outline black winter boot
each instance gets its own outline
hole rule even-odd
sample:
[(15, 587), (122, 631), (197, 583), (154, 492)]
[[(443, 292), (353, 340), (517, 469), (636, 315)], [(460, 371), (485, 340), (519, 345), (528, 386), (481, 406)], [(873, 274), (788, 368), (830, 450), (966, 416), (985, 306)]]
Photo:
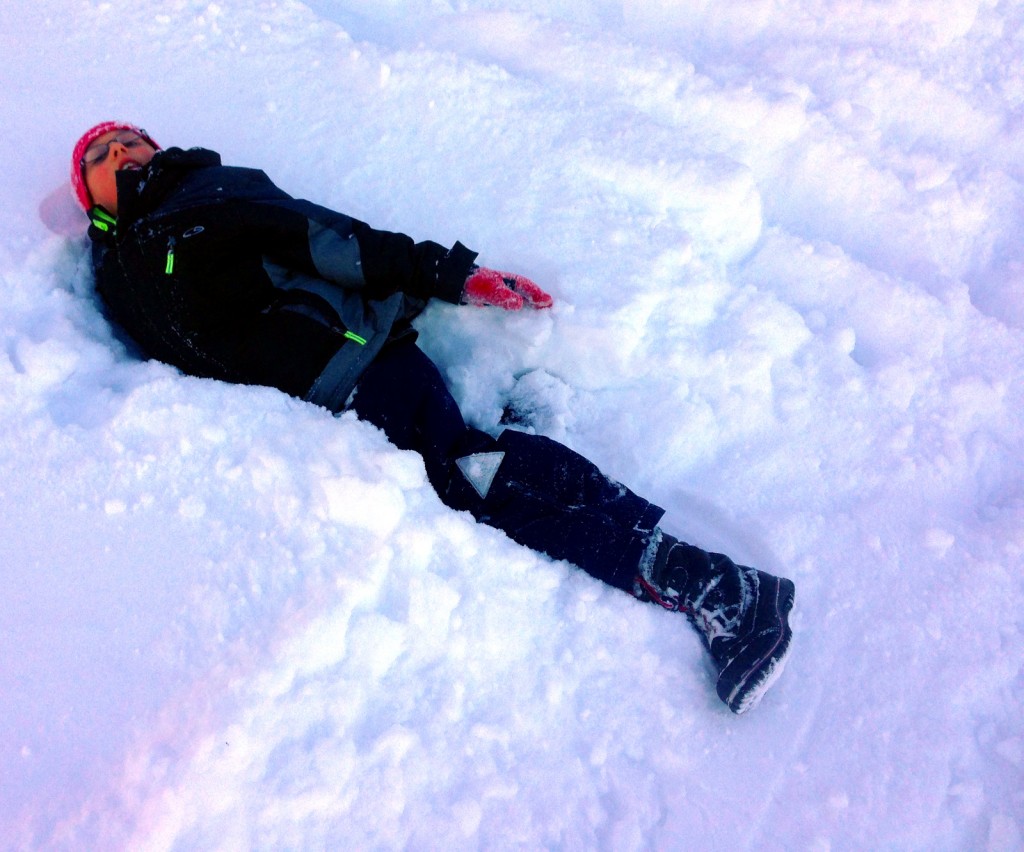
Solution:
[(641, 567), (634, 593), (641, 600), (653, 602), (669, 610), (683, 612), (700, 634), (718, 669), (717, 693), (733, 712), (740, 714), (754, 707), (782, 672), (791, 642), (788, 614), (794, 603), (795, 589), (793, 582), (744, 566), (737, 565), (725, 555), (707, 552), (658, 531), (661, 537), (653, 543), (651, 555)]

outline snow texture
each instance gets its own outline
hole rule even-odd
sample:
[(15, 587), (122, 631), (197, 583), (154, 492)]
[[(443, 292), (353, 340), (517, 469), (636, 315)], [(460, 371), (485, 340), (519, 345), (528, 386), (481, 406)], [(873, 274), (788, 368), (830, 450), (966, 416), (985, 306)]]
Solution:
[[(0, 554), (5, 590), (0, 619), (0, 846), (13, 849), (1022, 849), (1024, 839), (1024, 7), (1014, 0), (385, 0), (38, 0), (0, 5), (4, 81), (0, 223)], [(101, 318), (92, 294), (83, 218), (70, 204), (66, 161), (79, 133), (107, 118), (138, 121), (163, 145), (210, 146), (232, 164), (262, 167), (285, 189), (387, 228), (480, 250), (482, 263), (534, 277), (557, 300), (541, 313), (433, 305), (419, 323), (424, 347), (437, 360), (473, 425), (496, 431), (511, 401), (520, 420), (591, 457), (609, 474), (667, 508), (667, 530), (797, 582), (793, 659), (758, 709), (738, 719), (721, 706), (697, 638), (680, 617), (640, 603), (442, 506), (415, 455), (397, 451), (373, 428), (268, 390), (200, 381), (131, 357)]]

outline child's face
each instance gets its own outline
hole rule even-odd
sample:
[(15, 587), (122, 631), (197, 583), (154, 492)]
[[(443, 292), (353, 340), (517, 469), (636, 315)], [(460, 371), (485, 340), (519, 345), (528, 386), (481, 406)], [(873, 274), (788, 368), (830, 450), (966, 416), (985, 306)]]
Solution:
[(118, 171), (125, 168), (141, 168), (150, 162), (156, 150), (136, 134), (125, 130), (114, 130), (100, 136), (86, 151), (84, 171), (85, 184), (95, 204), (100, 205), (113, 215), (117, 216), (117, 198), (115, 177)]

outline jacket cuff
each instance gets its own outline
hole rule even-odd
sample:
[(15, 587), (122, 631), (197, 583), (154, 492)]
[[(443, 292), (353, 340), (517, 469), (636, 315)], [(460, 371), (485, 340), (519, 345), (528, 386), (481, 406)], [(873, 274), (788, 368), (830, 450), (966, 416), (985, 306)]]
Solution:
[(454, 304), (460, 304), (466, 280), (474, 266), (478, 253), (469, 249), (460, 242), (456, 242), (446, 255), (438, 260), (436, 272), (436, 297)]

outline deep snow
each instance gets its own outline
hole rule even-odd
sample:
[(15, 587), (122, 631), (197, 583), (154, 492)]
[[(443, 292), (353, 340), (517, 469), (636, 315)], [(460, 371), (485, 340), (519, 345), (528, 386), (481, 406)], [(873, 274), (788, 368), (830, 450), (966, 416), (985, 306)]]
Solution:
[[(1006, 0), (624, 0), (324, 0), (267, 2), (19, 0), (0, 7), (3, 66), (0, 276), (0, 556), (5, 584), (0, 616), (0, 842), (6, 848), (178, 848), (1021, 849), (1024, 845), (1024, 375), (1024, 5)], [(163, 144), (212, 146), (231, 164), (261, 166), (284, 188), (384, 227), (481, 250), (483, 262), (531, 275), (556, 296), (553, 311), (524, 314), (434, 305), (420, 323), (423, 345), (440, 363), (473, 424), (494, 430), (509, 397), (533, 412), (533, 426), (590, 456), (608, 473), (666, 507), (668, 529), (797, 581), (796, 642), (787, 672), (757, 710), (737, 719), (719, 704), (697, 640), (680, 618), (642, 605), (441, 506), (416, 457), (393, 450), (376, 430), (264, 389), (224, 386), (132, 360), (110, 334), (92, 299), (82, 220), (68, 201), (67, 156), (79, 133), (107, 117), (139, 121)]]

